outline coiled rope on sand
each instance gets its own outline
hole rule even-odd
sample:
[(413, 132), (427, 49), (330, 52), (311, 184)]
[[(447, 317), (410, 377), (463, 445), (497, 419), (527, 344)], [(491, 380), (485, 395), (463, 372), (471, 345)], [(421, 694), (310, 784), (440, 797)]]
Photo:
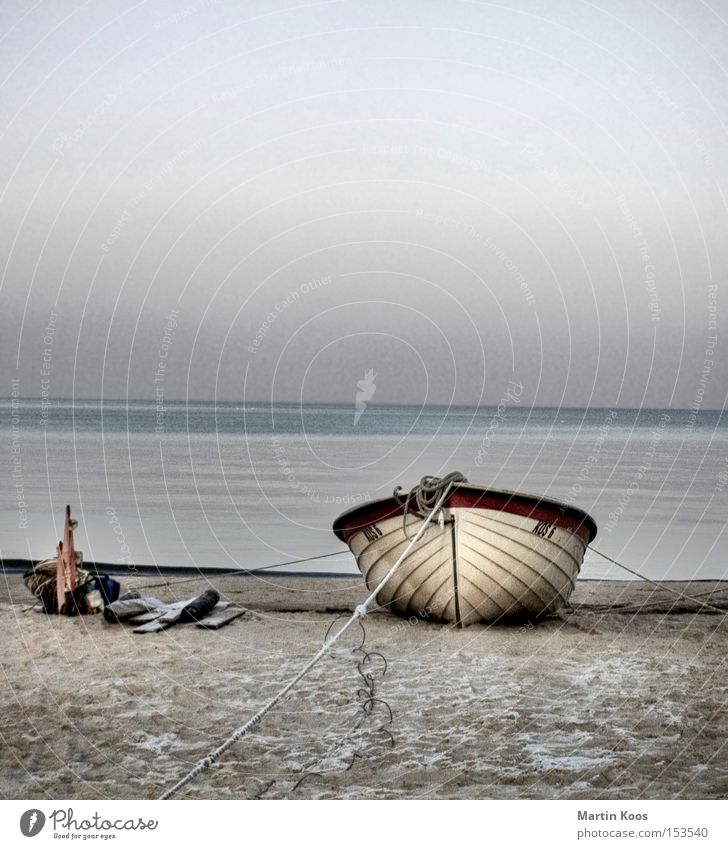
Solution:
[[(247, 734), (281, 701), (293, 690), (296, 686), (327, 654), (348, 629), (367, 614), (370, 606), (386, 583), (391, 578), (414, 547), (418, 543), (444, 503), (453, 485), (463, 477), (456, 472), (442, 479), (428, 478), (427, 491), (427, 496), (435, 487), (438, 496), (416, 533), (412, 538), (404, 551), (364, 602), (357, 606), (349, 619), (334, 635), (325, 640), (322, 646), (303, 668), (272, 698), (258, 711), (228, 737), (224, 742), (198, 763), (181, 779), (158, 798), (162, 800), (169, 799), (197, 777), (215, 764), (220, 757)], [(435, 484), (438, 480), (443, 481), (441, 486)]]

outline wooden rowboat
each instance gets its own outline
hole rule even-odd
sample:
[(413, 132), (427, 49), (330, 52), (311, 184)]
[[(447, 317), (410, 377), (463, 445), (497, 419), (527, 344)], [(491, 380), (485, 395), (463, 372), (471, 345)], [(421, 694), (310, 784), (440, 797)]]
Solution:
[[(478, 621), (494, 621), (505, 618), (542, 616), (564, 606), (571, 594), (588, 545), (596, 535), (596, 523), (586, 512), (555, 500), (467, 483), (463, 480), (452, 483), (445, 501), (420, 540), (377, 595), (377, 603), (402, 616), (430, 619), (465, 626)], [(373, 591), (407, 547), (425, 517), (415, 504), (415, 489), (404, 497), (398, 495), (362, 504), (341, 514), (334, 523), (334, 533), (350, 546), (369, 589)]]

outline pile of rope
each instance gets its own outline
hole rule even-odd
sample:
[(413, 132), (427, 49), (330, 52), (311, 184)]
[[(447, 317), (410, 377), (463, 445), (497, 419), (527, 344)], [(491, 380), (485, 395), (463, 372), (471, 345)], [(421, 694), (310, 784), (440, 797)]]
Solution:
[(47, 614), (75, 615), (88, 612), (84, 599), (87, 588), (84, 586), (91, 577), (90, 573), (80, 567), (83, 561), (80, 552), (76, 552), (76, 588), (72, 591), (65, 591), (63, 604), (59, 605), (58, 601), (57, 574), (57, 558), (48, 559), (35, 564), (32, 569), (24, 573), (23, 581), (28, 590), (36, 596)]
[(397, 502), (403, 506), (403, 526), (406, 537), (411, 540), (407, 528), (407, 519), (409, 512), (422, 520), (432, 511), (434, 506), (440, 499), (444, 492), (449, 492), (454, 485), (461, 483), (467, 483), (467, 479), (461, 472), (453, 472), (443, 477), (428, 476), (423, 477), (419, 483), (409, 491), (404, 491), (401, 486), (394, 489), (393, 496)]

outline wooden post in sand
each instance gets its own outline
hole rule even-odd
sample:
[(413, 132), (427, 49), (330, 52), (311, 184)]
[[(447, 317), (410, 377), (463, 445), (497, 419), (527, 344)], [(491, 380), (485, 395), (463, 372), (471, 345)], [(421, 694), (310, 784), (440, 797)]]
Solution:
[(56, 590), (57, 594), (58, 612), (61, 612), (66, 600), (66, 591), (74, 592), (76, 588), (76, 558), (73, 529), (78, 525), (76, 520), (71, 519), (71, 510), (70, 505), (66, 505), (63, 540), (58, 543), (57, 553)]

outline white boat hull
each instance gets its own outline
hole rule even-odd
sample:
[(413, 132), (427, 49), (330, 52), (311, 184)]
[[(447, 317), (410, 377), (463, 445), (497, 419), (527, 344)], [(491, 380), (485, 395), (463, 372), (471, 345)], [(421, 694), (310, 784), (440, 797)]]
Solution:
[[(438, 521), (432, 522), (422, 538), (379, 592), (377, 603), (402, 616), (422, 618), (465, 626), (478, 621), (495, 621), (506, 618), (540, 617), (556, 610), (566, 604), (574, 588), (588, 542), (596, 532), (596, 526), (586, 527), (553, 508), (553, 515), (544, 512), (544, 502), (540, 501), (538, 515), (524, 515), (504, 509), (452, 506), (442, 510)], [(370, 591), (374, 590), (404, 551), (423, 521), (411, 513), (406, 516), (407, 534), (402, 513), (390, 511), (388, 515), (372, 516), (373, 521), (365, 524), (369, 516), (337, 532), (348, 542)], [(593, 522), (587, 515), (568, 507), (572, 511)]]

